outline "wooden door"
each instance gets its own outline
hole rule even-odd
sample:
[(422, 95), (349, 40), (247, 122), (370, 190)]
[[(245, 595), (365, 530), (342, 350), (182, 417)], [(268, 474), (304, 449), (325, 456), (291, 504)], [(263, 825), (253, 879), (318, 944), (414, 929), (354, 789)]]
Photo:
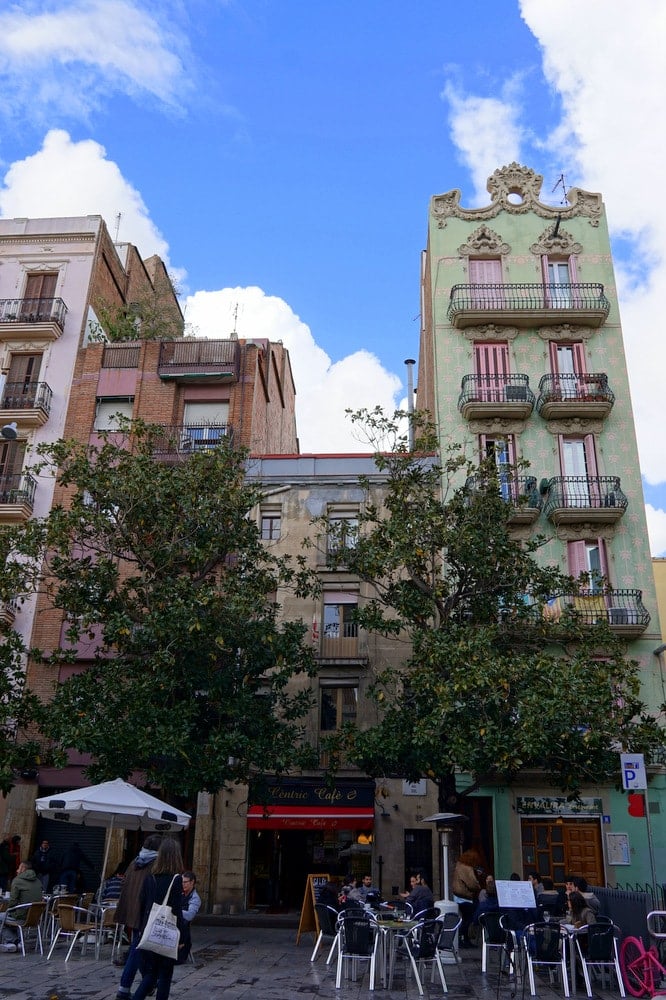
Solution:
[(598, 821), (577, 820), (564, 823), (564, 839), (565, 855), (569, 868), (569, 873), (584, 876), (590, 885), (604, 885), (604, 876), (601, 835)]

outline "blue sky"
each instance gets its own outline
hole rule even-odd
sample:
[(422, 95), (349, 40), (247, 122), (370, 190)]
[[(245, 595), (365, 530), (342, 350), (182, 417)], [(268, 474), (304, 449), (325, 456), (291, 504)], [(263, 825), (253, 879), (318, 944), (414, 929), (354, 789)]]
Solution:
[(143, 254), (161, 253), (178, 279), (190, 333), (226, 337), (236, 323), (239, 335), (281, 338), (290, 349), (297, 386), (302, 451), (360, 449), (344, 416), (345, 406), (392, 406), (404, 398), (404, 358), (418, 356), (419, 264), (430, 196), (459, 186), (467, 205), (486, 203), (485, 180), (497, 167), (516, 159), (543, 174), (547, 193), (563, 171), (568, 185), (603, 191), (611, 224), (653, 552), (666, 552), (666, 452), (653, 428), (661, 425), (661, 361), (666, 361), (666, 342), (659, 330), (666, 286), (666, 264), (662, 247), (666, 205), (660, 191), (666, 163), (663, 147), (666, 7), (662, 0), (634, 0), (628, 19), (626, 0), (478, 0), (465, 4), (434, 0), (129, 0), (5, 0), (0, 6), (0, 216), (103, 214), (112, 233), (136, 243)]

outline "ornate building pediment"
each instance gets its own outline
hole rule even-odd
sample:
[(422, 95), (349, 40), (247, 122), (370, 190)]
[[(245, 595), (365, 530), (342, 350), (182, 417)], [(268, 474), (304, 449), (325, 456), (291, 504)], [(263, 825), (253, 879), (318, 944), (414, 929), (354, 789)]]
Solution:
[(592, 538), (601, 537), (608, 541), (616, 535), (616, 525), (606, 525), (597, 523), (585, 522), (574, 525), (559, 525), (557, 531), (557, 536), (559, 540), (564, 542), (573, 541), (580, 541)]
[(580, 254), (583, 248), (581, 244), (575, 241), (574, 237), (569, 232), (559, 227), (555, 235), (555, 226), (546, 229), (535, 243), (530, 246), (531, 252), (539, 256), (548, 255), (556, 255), (569, 256), (573, 254)]
[(515, 327), (510, 327), (498, 326), (494, 324), (485, 324), (482, 326), (471, 327), (465, 328), (462, 332), (464, 337), (470, 341), (513, 341), (517, 336), (520, 331)]
[(496, 435), (500, 436), (517, 435), (523, 432), (526, 424), (526, 420), (516, 419), (490, 418), (488, 419), (475, 419), (469, 421), (469, 426), (471, 431), (476, 434)]
[(542, 327), (537, 330), (537, 334), (539, 338), (546, 342), (552, 341), (557, 342), (585, 341), (591, 338), (596, 331), (592, 327), (567, 324), (561, 324), (563, 325)]
[(546, 425), (548, 432), (554, 435), (576, 435), (599, 434), (603, 431), (603, 420), (597, 419), (591, 419), (575, 418), (555, 420), (548, 420)]
[(460, 256), (494, 255), (498, 256), (507, 255), (511, 252), (511, 246), (503, 241), (501, 236), (484, 224), (472, 232), (465, 243), (457, 249)]

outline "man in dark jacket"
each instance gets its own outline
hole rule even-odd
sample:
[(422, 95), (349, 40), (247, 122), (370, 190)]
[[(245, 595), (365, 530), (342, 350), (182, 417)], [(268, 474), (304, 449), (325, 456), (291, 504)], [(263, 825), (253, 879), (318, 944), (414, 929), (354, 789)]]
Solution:
[(139, 966), (139, 956), (137, 946), (140, 939), (141, 907), (140, 901), (143, 884), (150, 872), (162, 839), (158, 834), (151, 834), (146, 838), (138, 856), (127, 869), (115, 916), (117, 923), (124, 924), (127, 929), (131, 929), (130, 948), (124, 965), (116, 1000), (126, 1000), (130, 997), (132, 985)]
[(44, 839), (31, 858), (32, 867), (40, 880), (43, 892), (48, 892), (52, 875), (55, 873), (56, 863), (53, 853), (48, 840)]

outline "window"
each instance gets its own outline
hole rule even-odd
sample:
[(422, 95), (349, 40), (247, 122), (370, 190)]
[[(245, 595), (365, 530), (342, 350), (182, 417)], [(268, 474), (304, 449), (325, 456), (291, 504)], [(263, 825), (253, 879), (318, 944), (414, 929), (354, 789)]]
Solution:
[(228, 401), (217, 401), (205, 403), (186, 402), (184, 408), (184, 415), (183, 422), (186, 429), (185, 434), (190, 447), (194, 450), (206, 450), (214, 447), (227, 433), (229, 406)]
[(335, 684), (329, 685), (322, 682), (320, 689), (320, 732), (325, 733), (333, 732), (341, 728), (344, 723), (355, 723), (357, 717), (358, 701), (358, 684), (352, 684), (339, 685)]
[(605, 548), (603, 539), (598, 538), (591, 540), (568, 542), (567, 547), (568, 569), (571, 576), (578, 580), (583, 574), (584, 584), (592, 594), (602, 593), (602, 578), (607, 577), (607, 566)]
[(324, 600), (324, 621), (323, 636), (324, 640), (355, 639), (358, 635), (358, 626), (354, 618), (357, 605), (357, 596), (349, 594), (326, 594)]
[(24, 441), (3, 441), (0, 445), (0, 478), (12, 476), (19, 476), (22, 471), (26, 445)]
[(358, 536), (359, 520), (356, 512), (340, 512), (329, 514), (328, 521), (327, 550), (330, 554), (339, 553), (356, 547)]
[(468, 272), (471, 289), (471, 303), (480, 308), (499, 308), (502, 304), (502, 265), (500, 259), (470, 259)]
[(565, 478), (564, 489), (568, 506), (587, 507), (598, 501), (598, 483), (596, 479), (597, 474), (594, 435), (587, 435), (581, 438), (560, 437), (561, 465), (562, 473)]
[(23, 298), (21, 306), (21, 319), (31, 321), (44, 321), (50, 319), (53, 311), (53, 300), (55, 296), (58, 276), (58, 272), (37, 272), (28, 274)]
[(498, 436), (480, 435), (480, 461), (494, 460), (497, 472), (502, 497), (507, 501), (511, 499), (511, 490), (515, 475), (515, 456), (513, 435)]
[(507, 343), (474, 343), (474, 362), (478, 393), (478, 398), (487, 402), (503, 402), (505, 398), (505, 389), (509, 372), (509, 355)]
[(262, 540), (273, 541), (278, 540), (281, 535), (281, 509), (278, 507), (268, 508), (262, 506), (260, 514), (261, 534)]
[(42, 358), (42, 354), (12, 354), (3, 394), (3, 409), (20, 408), (34, 404), (37, 393), (37, 387)]
[(576, 280), (576, 274), (575, 259), (572, 257), (564, 259), (553, 259), (544, 257), (542, 261), (544, 281), (546, 285), (546, 296), (548, 305), (557, 308), (569, 308), (574, 305), (574, 284)]
[(126, 397), (115, 398), (111, 396), (97, 399), (97, 404), (94, 425), (94, 430), (118, 430), (119, 424), (119, 415), (131, 419), (133, 414), (133, 400)]
[(573, 343), (567, 344), (551, 342), (550, 349), (551, 371), (560, 377), (557, 380), (557, 389), (563, 398), (577, 398), (579, 394), (585, 394), (587, 390), (586, 379), (577, 377), (585, 375), (586, 370), (583, 343)]

